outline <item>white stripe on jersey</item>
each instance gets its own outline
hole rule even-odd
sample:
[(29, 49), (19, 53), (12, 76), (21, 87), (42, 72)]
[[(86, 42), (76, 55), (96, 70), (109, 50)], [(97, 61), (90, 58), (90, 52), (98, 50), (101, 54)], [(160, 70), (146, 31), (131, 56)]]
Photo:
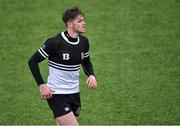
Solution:
[(84, 54), (84, 56), (86, 59), (89, 55), (89, 50), (88, 52)]
[(89, 53), (89, 51), (84, 54), (85, 55), (89, 54)]
[(57, 66), (50, 63), (49, 62), (49, 66), (50, 66), (57, 69), (61, 70), (70, 71), (76, 71), (80, 70), (80, 67), (76, 68), (66, 68)]
[(42, 48), (42, 46), (40, 49), (43, 53), (44, 55), (45, 53), (46, 57), (50, 57), (49, 56)]
[(38, 51), (44, 58), (47, 58), (39, 48)]
[(61, 34), (65, 41), (71, 44), (75, 45), (79, 43), (79, 36), (77, 42), (70, 42), (66, 36), (65, 36), (64, 32), (61, 32)]
[(55, 64), (59, 66), (71, 68), (78, 67), (80, 67), (80, 64), (76, 65), (67, 65), (56, 63), (50, 60), (49, 61), (49, 62)]
[(80, 70), (80, 65), (69, 65), (59, 64), (52, 61), (49, 61), (49, 66), (50, 66), (56, 69), (68, 71), (76, 71)]

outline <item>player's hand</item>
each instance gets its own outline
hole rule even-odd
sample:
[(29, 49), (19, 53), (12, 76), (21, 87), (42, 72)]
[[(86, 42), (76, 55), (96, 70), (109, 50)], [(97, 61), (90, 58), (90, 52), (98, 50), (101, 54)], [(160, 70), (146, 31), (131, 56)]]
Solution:
[(94, 89), (98, 86), (97, 85), (96, 79), (94, 75), (90, 75), (87, 80), (86, 83), (88, 88), (90, 88)]
[(52, 93), (55, 91), (51, 89), (45, 84), (42, 84), (39, 86), (41, 98), (44, 100), (48, 99), (52, 97)]

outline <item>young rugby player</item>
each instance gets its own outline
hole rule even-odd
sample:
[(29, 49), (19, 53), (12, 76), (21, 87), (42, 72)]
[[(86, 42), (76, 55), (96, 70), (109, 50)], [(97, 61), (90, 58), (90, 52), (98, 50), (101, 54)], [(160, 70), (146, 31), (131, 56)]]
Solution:
[[(39, 87), (42, 99), (47, 100), (48, 104), (52, 111), (56, 120), (57, 125), (79, 125), (76, 118), (79, 114), (80, 109), (81, 105), (80, 101), (79, 78), (80, 65), (82, 65), (85, 73), (88, 77), (86, 82), (88, 87), (89, 88), (93, 89), (97, 87), (96, 79), (94, 74), (93, 67), (90, 61), (89, 44), (88, 39), (80, 34), (85, 32), (85, 26), (84, 15), (78, 7), (75, 7), (68, 9), (64, 12), (62, 17), (64, 22), (66, 26), (66, 30), (60, 33), (53, 37), (47, 39), (43, 46), (39, 48), (29, 60), (28, 64), (33, 75)], [(47, 58), (48, 60), (49, 72), (48, 81), (46, 85), (40, 72), (38, 64)]]

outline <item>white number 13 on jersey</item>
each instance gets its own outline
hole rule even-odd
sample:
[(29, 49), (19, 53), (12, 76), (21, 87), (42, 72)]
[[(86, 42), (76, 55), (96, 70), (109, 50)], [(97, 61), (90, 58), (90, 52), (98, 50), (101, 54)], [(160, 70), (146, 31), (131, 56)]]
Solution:
[(63, 60), (69, 60), (70, 58), (68, 53), (63, 53)]

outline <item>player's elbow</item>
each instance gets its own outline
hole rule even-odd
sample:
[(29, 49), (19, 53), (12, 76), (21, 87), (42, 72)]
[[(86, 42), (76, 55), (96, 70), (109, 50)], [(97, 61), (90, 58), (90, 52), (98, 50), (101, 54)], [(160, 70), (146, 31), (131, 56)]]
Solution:
[(28, 61), (28, 65), (29, 67), (33, 66), (34, 62), (33, 58), (31, 57)]
[(30, 58), (28, 61), (28, 66), (30, 67), (32, 63), (32, 60)]

